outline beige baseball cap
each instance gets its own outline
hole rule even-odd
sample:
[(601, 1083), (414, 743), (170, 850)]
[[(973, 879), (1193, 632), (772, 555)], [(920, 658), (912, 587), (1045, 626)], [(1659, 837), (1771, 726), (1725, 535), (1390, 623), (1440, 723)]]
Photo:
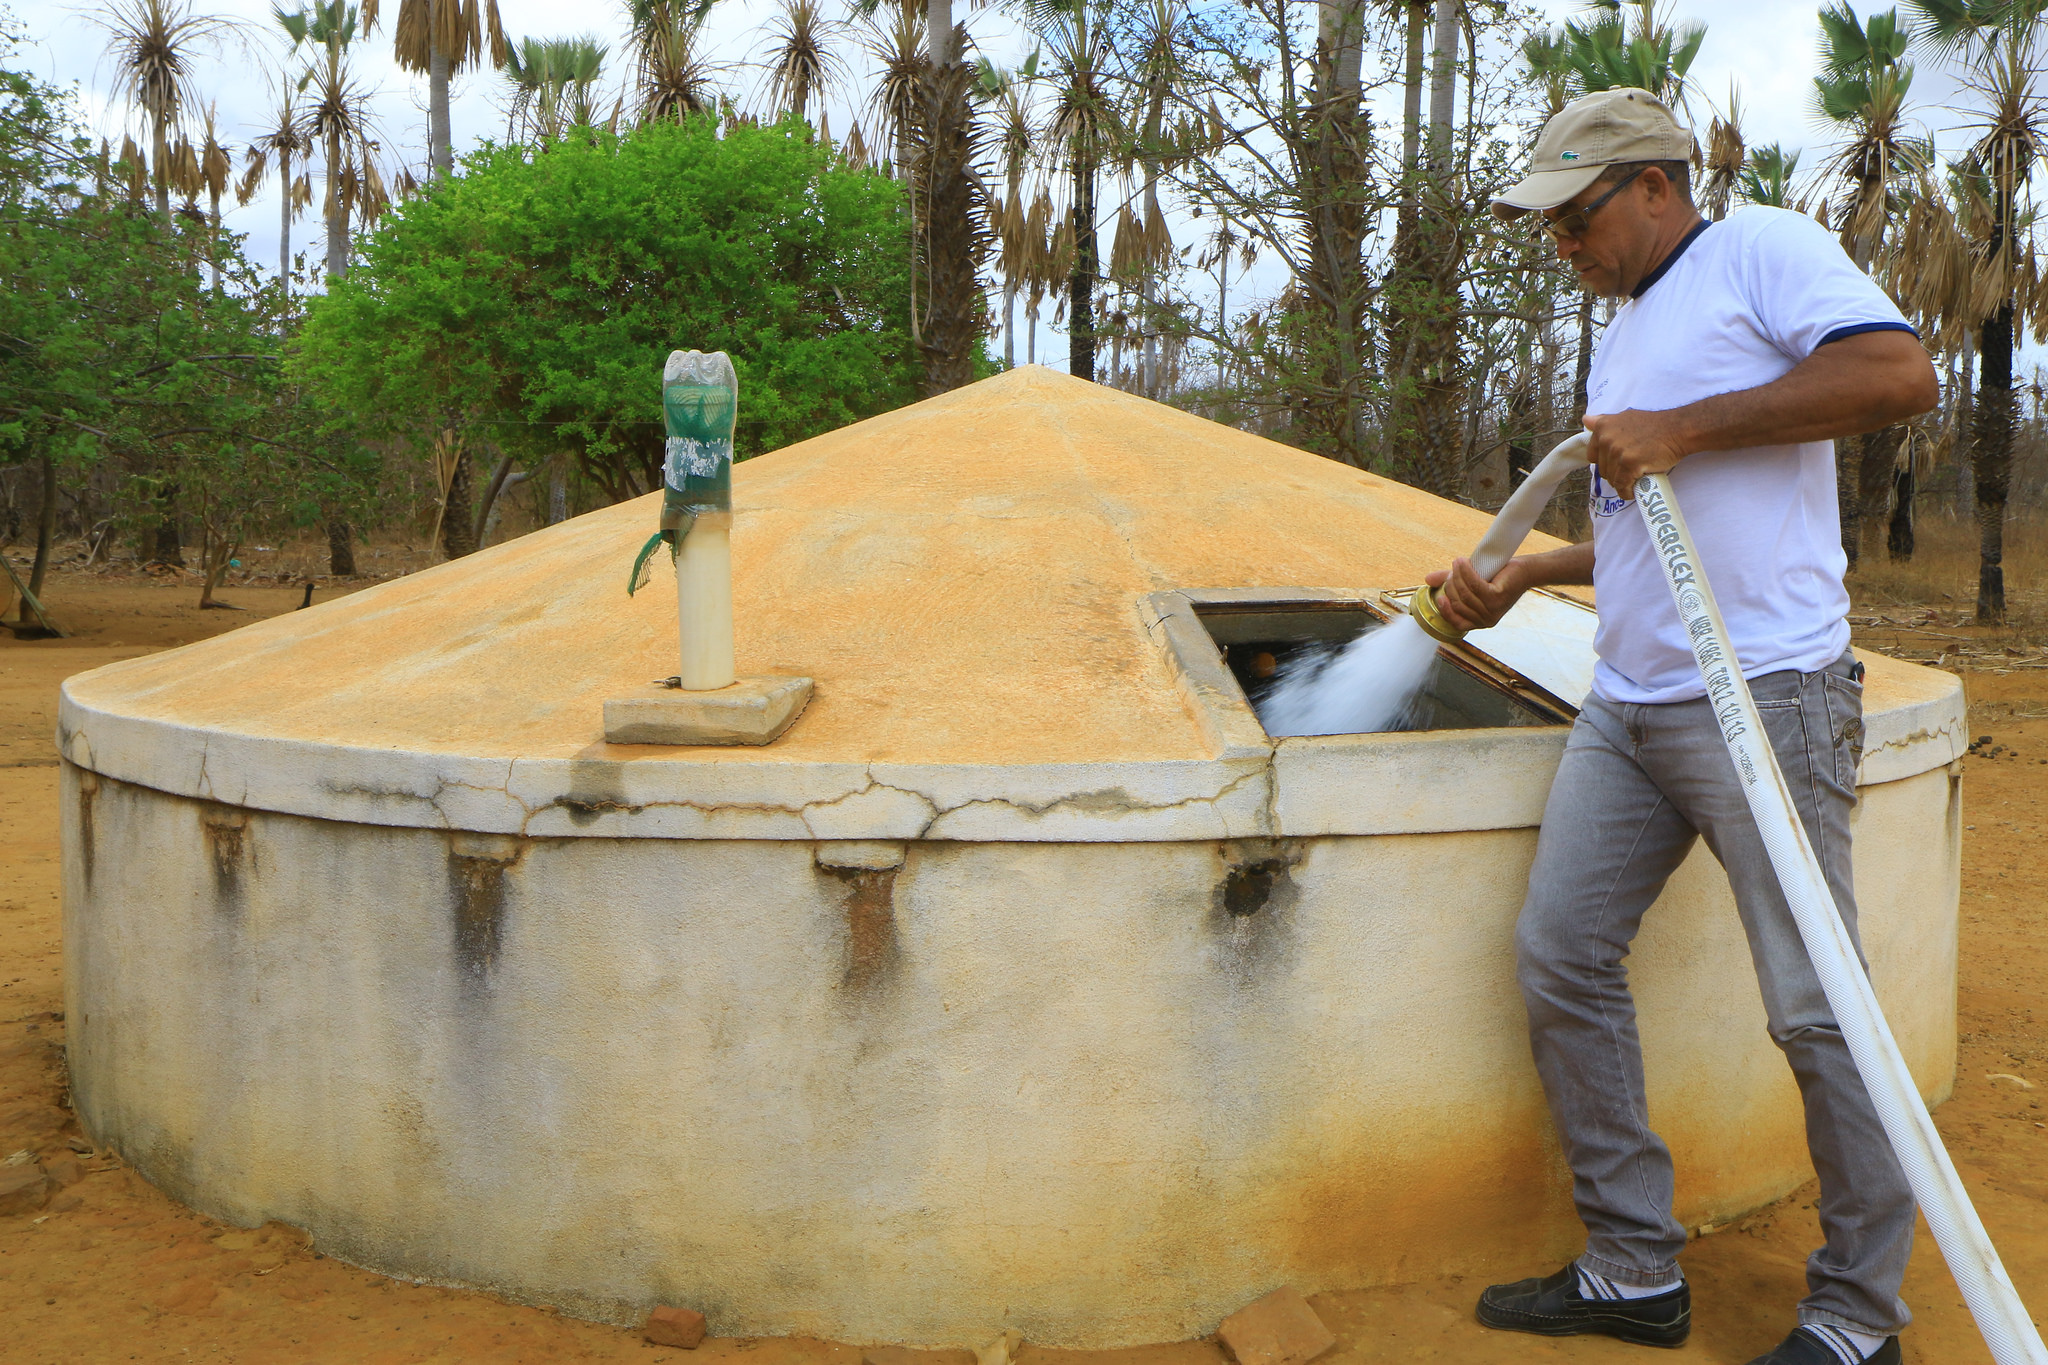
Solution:
[(1527, 211), (1550, 209), (1565, 203), (1592, 185), (1607, 166), (1622, 162), (1689, 160), (1694, 144), (1692, 134), (1678, 122), (1669, 106), (1644, 89), (1621, 87), (1589, 94), (1574, 100), (1547, 122), (1533, 150), (1529, 174), (1493, 200), (1493, 211), (1500, 219), (1512, 219)]

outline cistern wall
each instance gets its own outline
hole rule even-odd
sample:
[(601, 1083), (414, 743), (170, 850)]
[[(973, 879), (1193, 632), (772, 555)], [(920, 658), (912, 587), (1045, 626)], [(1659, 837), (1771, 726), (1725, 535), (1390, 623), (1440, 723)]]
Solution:
[[(880, 841), (852, 849), (800, 840), (530, 837), (355, 823), (216, 804), (65, 766), (66, 1003), (77, 1109), (88, 1130), (173, 1194), (233, 1224), (276, 1219), (309, 1229), (327, 1253), (395, 1274), (459, 1283), (624, 1321), (658, 1300), (702, 1307), (716, 1332), (959, 1345), (1013, 1325), (1043, 1344), (1098, 1346), (1188, 1337), (1279, 1282), (1312, 1291), (1454, 1272), (1527, 1274), (1576, 1250), (1567, 1184), (1530, 1063), (1512, 965), (1512, 928), (1536, 834), (1533, 829), (1153, 843)], [(1680, 1214), (1689, 1225), (1722, 1221), (1807, 1179), (1796, 1091), (1768, 1039), (1744, 940), (1719, 869), (1697, 850), (1652, 914), (1630, 968), (1641, 1005), (1653, 1113), (1680, 1163)], [(1856, 843), (1864, 932), (1879, 993), (1924, 1093), (1939, 1099), (1954, 1069), (1956, 781), (1943, 766), (1864, 787)]]

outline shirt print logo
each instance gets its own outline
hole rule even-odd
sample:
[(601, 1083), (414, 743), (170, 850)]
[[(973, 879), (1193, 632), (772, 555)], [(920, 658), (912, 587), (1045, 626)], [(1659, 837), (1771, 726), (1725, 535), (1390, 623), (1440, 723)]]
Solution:
[(1596, 465), (1591, 467), (1589, 511), (1595, 518), (1607, 518), (1617, 515), (1628, 506), (1628, 500), (1616, 495), (1614, 490), (1605, 484)]

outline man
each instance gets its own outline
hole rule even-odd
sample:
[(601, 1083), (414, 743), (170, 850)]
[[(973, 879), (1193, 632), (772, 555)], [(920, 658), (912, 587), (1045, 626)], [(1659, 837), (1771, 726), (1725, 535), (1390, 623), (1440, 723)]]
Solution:
[(1844, 1365), (1901, 1360), (1896, 1334), (1910, 1319), (1899, 1293), (1916, 1207), (1817, 981), (1747, 808), (1632, 492), (1642, 474), (1668, 471), (1804, 823), (1853, 937), (1849, 818), (1861, 738), (1860, 668), (1849, 651), (1832, 440), (1882, 427), (1933, 407), (1939, 396), (1932, 364), (1900, 312), (1811, 218), (1757, 206), (1708, 225), (1689, 202), (1690, 134), (1645, 90), (1616, 89), (1575, 100), (1543, 129), (1529, 175), (1494, 202), (1503, 219), (1532, 213), (1589, 291), (1624, 300), (1599, 342), (1588, 384), (1593, 541), (1512, 560), (1488, 583), (1464, 559), (1431, 578), (1447, 622), (1464, 630), (1492, 625), (1531, 586), (1593, 583), (1599, 604), (1596, 675), (1551, 790), (1517, 935), (1518, 969), (1537, 1066), (1570, 1167), (1587, 1250), (1557, 1274), (1486, 1289), (1477, 1310), (1485, 1326), (1553, 1335), (1594, 1332), (1661, 1347), (1681, 1344), (1690, 1328), (1689, 1292), (1676, 1261), (1687, 1237), (1674, 1216), (1671, 1156), (1648, 1124), (1640, 1046), (1623, 962), (1644, 913), (1700, 835), (1727, 869), (1760, 980), (1772, 1037), (1786, 1055), (1802, 1093), (1826, 1245), (1808, 1260), (1808, 1294), (1787, 1340), (1751, 1365)]

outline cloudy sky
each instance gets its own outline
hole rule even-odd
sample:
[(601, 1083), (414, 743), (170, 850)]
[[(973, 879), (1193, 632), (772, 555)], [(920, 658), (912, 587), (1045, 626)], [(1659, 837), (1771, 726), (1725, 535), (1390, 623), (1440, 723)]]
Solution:
[[(1692, 74), (1701, 93), (1719, 107), (1733, 84), (1740, 92), (1745, 133), (1751, 146), (1772, 142), (1808, 149), (1807, 166), (1822, 160), (1827, 138), (1811, 116), (1809, 96), (1818, 34), (1814, 5), (1773, 0), (1674, 0), (1676, 16), (1708, 21), (1709, 34)], [(106, 34), (92, 23), (93, 6), (66, 0), (0, 0), (25, 36), (14, 60), (52, 82), (75, 87), (94, 130), (119, 140), (126, 113), (102, 56)], [(221, 136), (239, 146), (259, 123), (275, 95), (270, 76), (283, 59), (269, 0), (194, 0), (199, 11), (241, 19), (245, 37), (227, 43), (201, 69), (199, 85), (218, 102)], [(360, 75), (376, 90), (384, 143), (417, 168), (425, 159), (425, 86), (389, 61), (389, 25), (400, 0), (384, 0), (387, 26), (360, 48)], [(508, 36), (565, 36), (588, 33), (624, 52), (625, 0), (498, 0)], [(763, 27), (775, 10), (770, 0), (722, 0), (708, 21), (712, 53), (727, 65), (726, 84), (753, 100), (760, 78), (748, 59), (763, 46)], [(484, 71), (459, 77), (452, 116), (457, 146), (506, 131), (502, 77)], [(1946, 148), (1966, 141), (1959, 89), (1935, 60), (1924, 61), (1912, 93), (1917, 116)], [(276, 260), (279, 204), (267, 188), (257, 200), (227, 213), (228, 226), (248, 234), (250, 254), (260, 263)], [(1001, 63), (1020, 61), (1026, 46), (1021, 34), (998, 13), (958, 5), (983, 48)], [(831, 127), (843, 136), (862, 91), (839, 91), (830, 106)], [(1580, 12), (1579, 0), (1542, 0), (1555, 21)], [(319, 225), (308, 217), (294, 227), (295, 250), (313, 243)], [(1253, 284), (1278, 278), (1271, 266), (1254, 273)], [(1703, 127), (1710, 111), (1703, 105), (1693, 111)], [(1863, 14), (1882, 7), (1857, 2)]]

